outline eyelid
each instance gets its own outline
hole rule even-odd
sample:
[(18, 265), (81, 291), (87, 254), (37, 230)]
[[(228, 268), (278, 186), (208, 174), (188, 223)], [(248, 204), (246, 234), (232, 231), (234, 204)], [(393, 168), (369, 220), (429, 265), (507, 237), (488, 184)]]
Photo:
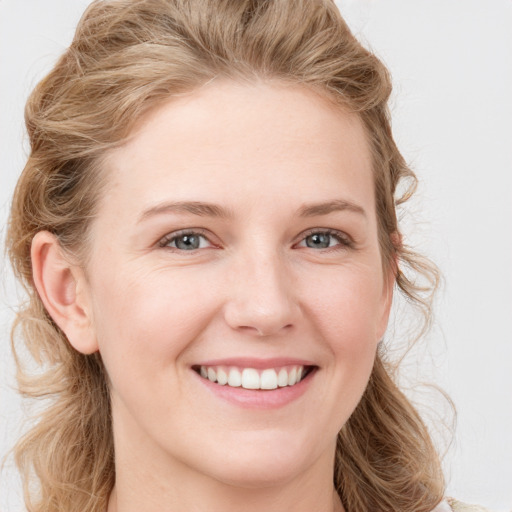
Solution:
[(194, 252), (199, 249), (188, 251), (184, 251), (177, 248), (168, 247), (167, 245), (172, 241), (177, 238), (184, 235), (198, 235), (206, 239), (211, 246), (216, 246), (211, 240), (211, 234), (206, 230), (202, 228), (186, 228), (180, 230), (174, 231), (167, 234), (158, 240), (157, 245), (159, 247), (177, 251), (182, 252)]
[[(219, 247), (219, 244), (216, 244), (211, 240), (212, 236), (210, 232), (202, 228), (187, 228), (171, 232), (165, 235), (158, 240), (156, 245), (161, 248), (164, 248), (181, 252), (187, 252), (176, 248), (168, 247), (167, 244), (178, 237), (185, 235), (198, 235), (207, 240), (212, 247)], [(294, 245), (294, 247), (305, 240), (309, 236), (313, 234), (327, 234), (338, 239), (342, 248), (350, 248), (354, 247), (355, 243), (352, 237), (345, 232), (331, 228), (312, 228), (303, 232), (299, 235), (298, 240)], [(335, 250), (337, 246), (323, 249), (323, 251), (331, 250)], [(200, 249), (189, 251), (194, 252)]]
[[(354, 248), (355, 243), (352, 237), (345, 232), (331, 228), (312, 228), (302, 233), (298, 241), (295, 245), (297, 245), (305, 240), (309, 236), (315, 234), (327, 234), (336, 238), (339, 240), (340, 244), (343, 248)], [(333, 250), (337, 249), (335, 247), (329, 247), (331, 248), (320, 249), (324, 251)]]

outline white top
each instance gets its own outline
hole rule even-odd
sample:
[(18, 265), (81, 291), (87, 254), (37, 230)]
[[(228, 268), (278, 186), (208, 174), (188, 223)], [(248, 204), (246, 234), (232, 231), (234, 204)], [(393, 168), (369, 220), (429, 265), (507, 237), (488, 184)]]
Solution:
[(453, 512), (452, 508), (450, 506), (447, 501), (443, 500), (432, 512)]
[(450, 498), (442, 501), (432, 512), (488, 512), (485, 508), (475, 505), (469, 505)]

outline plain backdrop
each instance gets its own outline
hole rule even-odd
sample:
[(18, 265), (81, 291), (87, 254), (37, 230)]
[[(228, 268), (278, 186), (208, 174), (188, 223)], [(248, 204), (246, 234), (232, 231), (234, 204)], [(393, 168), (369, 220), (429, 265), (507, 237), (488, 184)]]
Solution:
[[(496, 511), (512, 511), (512, 92), (512, 2), (508, 0), (351, 0), (337, 2), (354, 33), (384, 61), (391, 71), (395, 88), (391, 103), (395, 136), (403, 153), (420, 178), (420, 188), (404, 219), (405, 239), (435, 260), (444, 274), (445, 284), (438, 297), (434, 327), (428, 337), (409, 356), (403, 369), (409, 381), (431, 382), (444, 388), (454, 401), (458, 414), (456, 434), (445, 458), (448, 494), (469, 502), (480, 503)], [(70, 42), (78, 18), (89, 0), (0, 0), (0, 227), (3, 240), (11, 194), (26, 157), (27, 143), (23, 125), (23, 107), (28, 93)], [(0, 311), (0, 457), (5, 455), (20, 432), (24, 407), (14, 390), (14, 366), (9, 349), (9, 331), (18, 297), (7, 263), (2, 259)], [(438, 395), (426, 388), (410, 388), (410, 393), (427, 416), (442, 450), (447, 438), (439, 434), (441, 424), (451, 421), (447, 409)], [(23, 511), (19, 481), (9, 458), (0, 479), (0, 511)]]

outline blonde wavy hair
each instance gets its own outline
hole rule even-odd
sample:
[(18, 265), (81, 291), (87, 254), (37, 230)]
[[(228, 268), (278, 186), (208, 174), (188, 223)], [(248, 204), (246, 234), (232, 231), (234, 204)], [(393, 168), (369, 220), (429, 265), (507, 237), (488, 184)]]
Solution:
[[(428, 323), (431, 294), (438, 280), (435, 267), (402, 244), (395, 207), (410, 197), (416, 180), (393, 141), (387, 104), (391, 89), (390, 77), (384, 65), (354, 38), (332, 0), (96, 0), (88, 8), (80, 21), (72, 44), (49, 73), (35, 88), (26, 105), (25, 119), (32, 149), (14, 195), (6, 243), (15, 273), (27, 290), (28, 300), (17, 315), (12, 337), (20, 391), (25, 397), (50, 399), (50, 403), (39, 415), (35, 424), (16, 445), (14, 454), (23, 479), (26, 506), (29, 512), (104, 512), (115, 481), (115, 464), (108, 382), (100, 354), (84, 355), (74, 350), (44, 308), (33, 284), (30, 252), (33, 236), (43, 229), (55, 234), (64, 248), (86, 261), (88, 227), (103, 186), (101, 162), (106, 153), (126, 140), (136, 122), (150, 109), (219, 77), (240, 81), (273, 80), (314, 88), (342, 108), (357, 112), (364, 124), (372, 152), (382, 264), (396, 270), (396, 286), (412, 304), (422, 310)], [(347, 512), (389, 511), (430, 512), (444, 496), (444, 484), (439, 459), (421, 417), (394, 382), (395, 366), (387, 360), (381, 346), (366, 390), (355, 411), (338, 435), (333, 482)], [(35, 373), (26, 369), (16, 351), (26, 347), (41, 369)], [(402, 181), (409, 182), (408, 192), (397, 198), (397, 187)]]

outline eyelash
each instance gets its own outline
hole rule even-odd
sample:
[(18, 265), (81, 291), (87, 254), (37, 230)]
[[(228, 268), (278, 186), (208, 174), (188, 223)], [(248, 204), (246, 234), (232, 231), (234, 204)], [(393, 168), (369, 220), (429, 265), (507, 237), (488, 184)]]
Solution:
[(337, 230), (329, 229), (320, 229), (316, 228), (308, 231), (302, 234), (302, 237), (299, 243), (305, 242), (308, 237), (316, 234), (327, 235), (331, 237), (336, 239), (339, 243), (339, 245), (331, 247), (320, 249), (326, 251), (337, 251), (342, 250), (349, 249), (354, 247), (354, 240), (345, 233)]
[[(346, 234), (340, 231), (329, 229), (322, 229), (314, 228), (302, 234), (299, 243), (305, 242), (308, 237), (316, 234), (325, 235), (335, 238), (340, 243), (336, 246), (319, 249), (325, 252), (344, 250), (349, 249), (354, 247), (354, 241)], [(209, 239), (206, 231), (198, 228), (194, 229), (186, 230), (171, 233), (163, 237), (158, 243), (159, 247), (178, 252), (189, 252), (193, 253), (202, 248), (200, 247), (189, 251), (175, 247), (169, 247), (169, 244), (176, 241), (180, 238), (186, 236), (198, 236), (208, 241), (208, 243), (214, 245)]]
[(166, 248), (180, 252), (194, 252), (199, 249), (196, 249), (189, 251), (182, 250), (176, 247), (169, 247), (169, 244), (177, 240), (182, 237), (187, 236), (198, 236), (206, 240), (213, 245), (209, 239), (205, 231), (198, 228), (193, 229), (180, 231), (171, 233), (165, 236), (158, 242), (158, 246), (162, 248)]

